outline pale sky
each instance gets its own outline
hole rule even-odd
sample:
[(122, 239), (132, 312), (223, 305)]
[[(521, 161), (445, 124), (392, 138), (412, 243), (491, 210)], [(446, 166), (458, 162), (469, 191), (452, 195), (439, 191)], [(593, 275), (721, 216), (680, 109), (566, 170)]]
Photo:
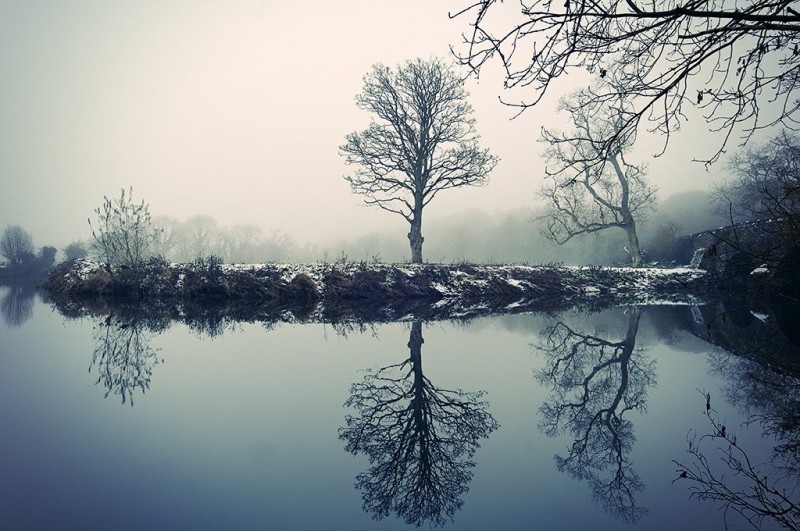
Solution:
[[(449, 45), (458, 45), (468, 19), (449, 20), (448, 11), (457, 11), (465, 2), (406, 0), (399, 2), (371, 0), (226, 1), (170, 0), (74, 0), (70, 1), (0, 0), (0, 227), (18, 223), (33, 234), (36, 245), (62, 245), (89, 234), (86, 220), (106, 195), (117, 196), (121, 188), (133, 186), (135, 197), (149, 202), (152, 214), (185, 218), (204, 212), (224, 225), (257, 224), (267, 232), (282, 230), (302, 242), (354, 237), (381, 228), (408, 230), (401, 217), (365, 206), (341, 177), (348, 171), (337, 151), (347, 133), (365, 127), (370, 117), (353, 104), (365, 74), (376, 61), (393, 66), (413, 57), (450, 57)], [(557, 95), (512, 122), (513, 111), (496, 101), (503, 84), (490, 70), (479, 81), (467, 83), (483, 144), (501, 159), (487, 187), (444, 191), (427, 207), (426, 221), (475, 207), (492, 211), (532, 205), (543, 174), (538, 130), (567, 123), (552, 110)], [(649, 163), (651, 180), (663, 194), (707, 186), (712, 179), (701, 165), (688, 163), (697, 148), (709, 142), (703, 123), (675, 140), (667, 156)], [(561, 83), (563, 90), (586, 83), (587, 78), (576, 74)], [(643, 145), (642, 157), (655, 151)]]

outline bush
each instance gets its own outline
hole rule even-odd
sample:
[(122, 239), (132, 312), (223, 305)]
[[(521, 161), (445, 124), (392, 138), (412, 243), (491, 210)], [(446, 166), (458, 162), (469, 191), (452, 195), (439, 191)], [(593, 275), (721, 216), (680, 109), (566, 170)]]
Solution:
[(112, 200), (104, 196), (103, 206), (94, 210), (97, 216), (96, 227), (89, 221), (94, 241), (93, 249), (101, 259), (108, 265), (123, 265), (131, 267), (141, 266), (149, 257), (155, 234), (152, 224), (148, 206), (143, 201), (137, 204), (132, 201), (132, 187), (126, 195), (124, 188), (118, 200)]

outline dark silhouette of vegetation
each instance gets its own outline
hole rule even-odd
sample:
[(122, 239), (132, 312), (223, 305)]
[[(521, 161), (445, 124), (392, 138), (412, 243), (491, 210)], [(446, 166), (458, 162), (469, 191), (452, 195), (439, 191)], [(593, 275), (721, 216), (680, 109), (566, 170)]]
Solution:
[(4, 320), (9, 327), (19, 327), (31, 318), (33, 314), (33, 298), (36, 292), (35, 288), (31, 285), (19, 284), (6, 286), (7, 292), (0, 302), (0, 309)]
[(101, 384), (106, 389), (105, 397), (112, 395), (119, 396), (123, 404), (127, 402), (134, 406), (134, 395), (138, 392), (144, 393), (149, 389), (154, 366), (160, 362), (157, 349), (153, 348), (150, 343), (152, 334), (161, 332), (169, 326), (169, 322), (153, 318), (143, 319), (118, 316), (112, 313), (104, 319), (98, 321), (94, 333), (95, 347), (89, 371), (97, 370), (97, 384)]
[[(755, 529), (762, 529), (767, 522), (772, 522), (783, 528), (794, 530), (800, 529), (800, 499), (797, 494), (798, 474), (796, 456), (796, 445), (791, 445), (790, 462), (794, 469), (789, 471), (771, 470), (754, 460), (743, 445), (739, 443), (733, 429), (725, 425), (711, 405), (711, 394), (705, 393), (705, 414), (711, 429), (699, 436), (696, 432), (690, 433), (688, 448), (691, 462), (673, 461), (677, 467), (677, 477), (673, 482), (688, 482), (690, 491), (690, 498), (721, 503), (727, 525), (729, 511), (743, 516)], [(793, 443), (797, 442), (798, 416), (796, 410), (791, 413)], [(793, 399), (797, 398), (795, 381)]]
[(378, 520), (393, 514), (418, 527), (426, 523), (436, 527), (445, 525), (463, 505), (462, 495), (468, 491), (468, 484), (472, 477), (473, 457), (481, 441), (499, 427), (482, 398), (483, 393), (437, 388), (422, 372), (422, 321), (415, 321), (411, 326), (409, 342), (410, 357), (405, 361), (368, 373), (362, 382), (352, 385), (346, 406), (354, 408), (358, 413), (346, 416), (346, 426), (340, 429), (339, 436), (346, 444), (346, 450), (354, 454), (364, 453), (370, 460), (370, 468), (356, 477), (356, 487), (361, 490), (365, 509)]
[(719, 214), (734, 223), (771, 219), (782, 221), (776, 228), (782, 231), (782, 237), (795, 245), (800, 237), (800, 139), (797, 135), (784, 131), (763, 145), (751, 146), (733, 155), (728, 165), (731, 177), (715, 187), (715, 205)]
[(759, 240), (770, 243), (753, 251), (738, 241), (739, 234), (735, 232), (729, 243), (751, 256), (752, 260), (766, 263), (774, 268), (779, 267), (783, 269), (781, 277), (795, 276), (800, 269), (800, 262), (792, 255), (800, 246), (800, 161), (800, 138), (784, 131), (764, 145), (751, 148), (732, 156), (729, 166), (733, 177), (716, 188), (716, 202), (717, 208), (728, 213), (731, 223), (759, 222)]
[(28, 260), (33, 254), (33, 239), (30, 233), (18, 225), (9, 225), (4, 230), (0, 239), (0, 253), (9, 261), (12, 266), (19, 265)]
[(547, 183), (540, 189), (540, 196), (546, 200), (548, 207), (543, 217), (547, 237), (561, 244), (575, 237), (615, 228), (623, 229), (627, 238), (627, 251), (632, 265), (637, 268), (643, 262), (637, 229), (637, 218), (642, 219), (654, 205), (656, 189), (647, 184), (644, 167), (633, 165), (625, 158), (634, 141), (633, 135), (619, 136), (611, 149), (604, 144), (606, 137), (613, 136), (610, 132), (622, 127), (632, 111), (622, 99), (616, 107), (597, 108), (595, 93), (585, 88), (561, 100), (561, 109), (569, 113), (575, 130), (567, 132), (559, 132), (543, 129), (543, 139), (549, 146), (545, 153), (549, 164), (546, 168)]
[(72, 260), (84, 258), (88, 257), (88, 250), (83, 242), (78, 241), (74, 241), (69, 244), (63, 249), (64, 255), (66, 260)]
[(34, 253), (33, 238), (28, 232), (18, 225), (10, 225), (4, 230), (0, 240), (0, 253), (9, 260), (9, 265), (0, 268), (0, 281), (15, 285), (21, 283), (27, 285), (41, 277), (55, 262), (57, 249), (51, 246), (44, 246), (39, 250), (38, 254)]
[(151, 247), (155, 236), (148, 205), (143, 201), (136, 204), (133, 200), (133, 191), (131, 187), (127, 193), (122, 188), (119, 199), (113, 200), (104, 196), (103, 205), (95, 210), (96, 218), (94, 227), (90, 218), (89, 222), (93, 239), (93, 250), (99, 258), (107, 265), (122, 265), (130, 267), (139, 267), (151, 256)]
[(408, 236), (413, 263), (422, 263), (422, 228), (423, 210), (440, 191), (458, 187), (484, 185), (498, 160), (486, 150), (479, 148), (472, 107), (468, 102), (463, 80), (440, 59), (427, 60), (415, 59), (393, 69), (377, 63), (365, 77), (362, 91), (356, 98), (357, 107), (373, 113), (373, 121), (367, 129), (349, 134), (340, 150), (347, 163), (359, 166), (353, 174), (345, 177), (355, 193), (367, 196), (364, 203), (401, 215), (410, 225)]
[(470, 29), (464, 34), (465, 46), (455, 51), (461, 62), (477, 72), (486, 64), (496, 60), (504, 71), (504, 88), (529, 90), (530, 96), (515, 104), (523, 110), (540, 102), (552, 84), (563, 75), (582, 69), (606, 82), (595, 97), (598, 104), (614, 106), (621, 96), (630, 100), (635, 109), (618, 129), (608, 132), (602, 151), (613, 152), (619, 140), (632, 134), (643, 123), (663, 136), (665, 150), (671, 134), (684, 124), (686, 106), (698, 106), (713, 131), (722, 131), (723, 138), (717, 150), (705, 157), (708, 163), (718, 160), (735, 130), (744, 129), (743, 143), (756, 131), (780, 124), (791, 127), (798, 122), (797, 81), (800, 70), (800, 14), (791, 1), (748, 0), (744, 3), (667, 1), (649, 2), (602, 0), (598, 2), (532, 0), (520, 4), (518, 16), (510, 22), (502, 4), (496, 0), (474, 0), (452, 16), (470, 18)]
[(655, 383), (652, 362), (635, 346), (641, 312), (637, 306), (627, 307), (627, 329), (622, 340), (608, 340), (597, 333), (587, 333), (574, 329), (563, 321), (559, 321), (545, 329), (542, 342), (536, 346), (546, 355), (545, 365), (537, 375), (537, 380), (550, 388), (551, 394), (540, 410), (542, 418), (540, 428), (550, 437), (566, 432), (575, 437), (566, 456), (555, 456), (557, 468), (590, 485), (593, 499), (601, 503), (607, 512), (628, 522), (635, 522), (648, 511), (636, 504), (636, 496), (645, 486), (628, 458), (635, 440), (632, 422), (624, 417), (628, 412), (645, 410), (648, 388)]

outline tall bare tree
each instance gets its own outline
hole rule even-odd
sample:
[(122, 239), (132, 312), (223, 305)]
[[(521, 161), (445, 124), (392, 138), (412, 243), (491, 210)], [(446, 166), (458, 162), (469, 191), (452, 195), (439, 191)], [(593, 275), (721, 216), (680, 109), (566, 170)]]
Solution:
[(632, 306), (627, 309), (627, 328), (623, 339), (609, 339), (599, 332), (587, 333), (560, 321), (544, 329), (538, 348), (545, 354), (545, 366), (536, 376), (538, 381), (550, 388), (551, 394), (540, 410), (542, 418), (540, 429), (550, 437), (566, 432), (575, 437), (566, 456), (555, 456), (558, 469), (590, 484), (594, 499), (600, 502), (609, 513), (631, 524), (647, 513), (647, 509), (637, 505), (636, 496), (645, 486), (632, 464), (630, 456), (635, 438), (632, 421), (626, 416), (632, 411), (643, 411), (646, 407), (648, 387), (655, 385), (653, 363), (636, 344), (641, 312), (640, 307)]
[(571, 116), (575, 128), (568, 132), (557, 132), (543, 129), (543, 139), (548, 145), (545, 155), (547, 159), (546, 182), (539, 194), (547, 201), (548, 207), (542, 219), (545, 223), (545, 235), (560, 244), (578, 236), (615, 228), (624, 229), (628, 242), (627, 248), (633, 266), (640, 267), (642, 259), (636, 224), (637, 217), (642, 217), (653, 207), (656, 189), (647, 184), (644, 166), (629, 163), (625, 157), (635, 139), (635, 135), (619, 135), (612, 149), (607, 149), (604, 139), (623, 126), (632, 111), (622, 100), (615, 107), (601, 107), (595, 100), (593, 90), (583, 89), (561, 100), (561, 109)]
[(16, 265), (20, 264), (26, 256), (31, 256), (33, 252), (33, 240), (31, 234), (18, 225), (8, 225), (5, 229), (0, 240), (0, 254), (7, 258), (11, 264)]
[[(621, 131), (636, 129), (643, 120), (654, 130), (665, 134), (665, 149), (670, 135), (682, 125), (687, 104), (700, 106), (711, 129), (724, 132), (724, 140), (715, 152), (704, 155), (708, 163), (718, 159), (736, 128), (743, 127), (743, 143), (756, 130), (781, 123), (789, 127), (800, 119), (800, 103), (796, 95), (800, 84), (800, 13), (794, 0), (746, 0), (734, 2), (723, 0), (653, 0), (649, 2), (604, 0), (520, 1), (517, 16), (502, 11), (515, 9), (496, 0), (470, 0), (467, 6), (452, 16), (468, 17), (471, 28), (464, 33), (465, 46), (457, 52), (461, 61), (477, 71), (488, 62), (498, 61), (504, 69), (505, 87), (532, 90), (531, 98), (515, 104), (523, 109), (538, 103), (556, 78), (583, 68), (598, 77), (612, 80), (597, 97), (612, 104), (622, 95), (634, 99), (637, 111), (629, 116)], [(613, 148), (615, 131), (607, 140), (607, 148)]]
[(431, 527), (444, 526), (463, 505), (462, 494), (468, 491), (468, 484), (472, 477), (473, 457), (482, 439), (487, 437), (500, 426), (488, 410), (488, 403), (482, 400), (484, 392), (468, 392), (437, 387), (422, 373), (422, 321), (412, 323), (408, 345), (411, 356), (405, 361), (368, 373), (362, 382), (353, 385), (346, 405), (356, 409), (358, 414), (346, 416), (346, 426), (340, 429), (339, 438), (346, 442), (346, 450), (354, 454), (363, 453), (370, 459), (370, 469), (356, 477), (356, 485), (362, 492), (365, 510), (370, 511), (375, 519), (381, 519), (393, 513), (418, 528), (426, 522)]
[(408, 235), (413, 263), (422, 263), (422, 227), (423, 209), (442, 190), (465, 186), (484, 185), (498, 160), (485, 149), (479, 148), (472, 107), (468, 102), (463, 80), (440, 59), (425, 60), (417, 59), (408, 61), (394, 70), (377, 63), (365, 77), (362, 92), (355, 98), (359, 108), (373, 113), (373, 120), (367, 129), (349, 134), (340, 149), (347, 163), (359, 166), (354, 173), (345, 177), (355, 193), (365, 195), (365, 203), (401, 215), (411, 225)]

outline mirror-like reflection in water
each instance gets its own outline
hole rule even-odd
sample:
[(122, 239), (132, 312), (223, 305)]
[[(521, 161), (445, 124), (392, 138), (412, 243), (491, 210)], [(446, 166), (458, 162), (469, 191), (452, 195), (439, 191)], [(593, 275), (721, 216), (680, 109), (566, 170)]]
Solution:
[(488, 410), (488, 403), (482, 400), (483, 393), (438, 388), (423, 374), (422, 353), (422, 322), (416, 320), (411, 326), (409, 342), (410, 357), (404, 361), (369, 372), (360, 383), (353, 384), (346, 405), (357, 410), (357, 415), (346, 415), (346, 426), (339, 431), (339, 438), (346, 442), (346, 450), (354, 454), (363, 453), (369, 457), (370, 468), (356, 477), (356, 487), (363, 492), (364, 508), (379, 520), (393, 513), (415, 526), (427, 524), (442, 526), (454, 517), (463, 504), (462, 495), (467, 492), (474, 465), (473, 457), (481, 439), (488, 437), (499, 426)]
[(32, 317), (33, 311), (34, 297), (36, 293), (35, 287), (28, 285), (13, 285), (5, 287), (6, 292), (0, 301), (0, 310), (3, 319), (8, 326), (13, 327), (17, 327), (21, 326)]
[(128, 402), (133, 406), (136, 392), (144, 394), (149, 388), (154, 368), (159, 362), (158, 350), (151, 346), (151, 336), (164, 330), (169, 324), (134, 318), (119, 318), (112, 314), (96, 323), (94, 337), (95, 347), (92, 357), (90, 371), (95, 370), (97, 374), (97, 383), (102, 385), (106, 390), (105, 396), (118, 395), (123, 403)]
[[(169, 309), (122, 309), (94, 318), (64, 319), (30, 293), (2, 288), (4, 327), (0, 327), (0, 529), (165, 529), (407, 529), (415, 526), (454, 529), (726, 529), (748, 528), (748, 519), (764, 530), (796, 525), (800, 428), (800, 380), (791, 340), (774, 337), (775, 321), (761, 315), (732, 319), (719, 307), (627, 307), (586, 314), (576, 310), (555, 315), (509, 315), (463, 322), (403, 322), (361, 326), (355, 323), (319, 324), (234, 323), (209, 311), (206, 320), (176, 321)], [(751, 340), (760, 336), (772, 338), (755, 351)], [(761, 506), (741, 493), (762, 492)], [(751, 463), (736, 472), (735, 463)]]
[(555, 458), (558, 469), (590, 485), (593, 498), (601, 503), (607, 511), (627, 522), (635, 522), (648, 511), (636, 504), (636, 496), (645, 486), (630, 462), (630, 454), (635, 439), (633, 423), (625, 415), (632, 411), (643, 411), (646, 407), (647, 389), (655, 383), (653, 363), (642, 349), (635, 349), (641, 314), (639, 306), (626, 309), (627, 327), (621, 340), (609, 338), (609, 332), (580, 330), (561, 320), (545, 327), (538, 348), (545, 354), (545, 363), (536, 376), (537, 380), (550, 389), (551, 394), (541, 408), (541, 429), (551, 437), (567, 432), (574, 438), (565, 457), (558, 454)]

